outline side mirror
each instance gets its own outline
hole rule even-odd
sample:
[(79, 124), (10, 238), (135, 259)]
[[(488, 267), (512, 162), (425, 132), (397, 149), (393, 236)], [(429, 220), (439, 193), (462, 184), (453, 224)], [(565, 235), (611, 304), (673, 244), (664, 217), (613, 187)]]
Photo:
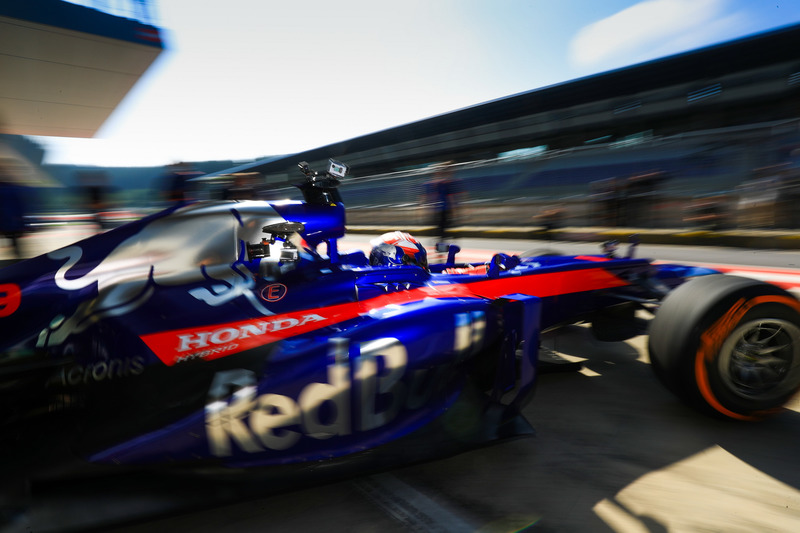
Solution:
[(451, 265), (455, 263), (455, 257), (457, 253), (461, 251), (460, 247), (454, 244), (446, 243), (436, 243), (435, 248), (437, 253), (447, 253), (448, 255), (446, 262), (447, 265)]

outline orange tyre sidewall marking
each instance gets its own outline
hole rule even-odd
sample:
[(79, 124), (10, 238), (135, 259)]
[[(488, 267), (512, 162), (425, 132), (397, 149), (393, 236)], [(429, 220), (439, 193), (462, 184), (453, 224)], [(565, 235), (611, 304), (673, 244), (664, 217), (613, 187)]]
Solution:
[(773, 303), (784, 304), (800, 313), (800, 302), (792, 298), (778, 295), (765, 295), (755, 297), (749, 300), (742, 298), (738, 301), (710, 327), (701, 336), (700, 342), (695, 359), (695, 377), (698, 388), (705, 401), (714, 409), (720, 413), (730, 418), (747, 421), (759, 420), (765, 415), (779, 410), (780, 409), (764, 410), (760, 411), (758, 416), (745, 415), (731, 411), (721, 404), (712, 391), (708, 375), (707, 364), (713, 363), (714, 359), (726, 338), (730, 335), (746, 313), (756, 306), (765, 303)]

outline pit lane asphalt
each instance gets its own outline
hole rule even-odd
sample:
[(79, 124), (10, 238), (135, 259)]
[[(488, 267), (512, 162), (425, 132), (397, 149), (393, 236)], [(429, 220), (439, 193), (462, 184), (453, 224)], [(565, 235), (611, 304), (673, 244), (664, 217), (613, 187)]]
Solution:
[[(518, 226), (513, 227), (473, 226), (464, 225), (448, 230), (448, 237), (456, 239), (471, 239), (494, 238), (526, 240), (577, 242), (591, 242), (598, 243), (610, 240), (625, 242), (634, 234), (642, 244), (690, 246), (712, 246), (761, 249), (800, 250), (800, 230), (766, 229), (736, 229), (715, 231), (699, 228), (664, 228), (608, 227), (560, 227), (549, 230), (536, 226), (532, 227)], [(421, 237), (433, 235), (435, 229), (431, 226), (409, 226), (404, 228), (381, 226), (352, 225), (347, 228), (348, 234), (379, 234), (400, 229)]]
[[(156, 513), (142, 522), (126, 526), (95, 525), (101, 530), (130, 533), (142, 531), (324, 531), (328, 532), (471, 531), (498, 532), (516, 531), (565, 532), (607, 531), (628, 532), (765, 531), (800, 532), (800, 465), (795, 456), (800, 437), (800, 403), (796, 399), (782, 415), (759, 424), (738, 424), (709, 419), (683, 406), (657, 382), (649, 367), (644, 336), (620, 343), (599, 343), (583, 327), (575, 326), (548, 334), (543, 340), (543, 352), (585, 362), (581, 371), (542, 375), (535, 398), (523, 411), (538, 435), (504, 442), (437, 461), (399, 468), (380, 474), (285, 493), (177, 512), (164, 518), (154, 495), (133, 498), (122, 487), (114, 495), (104, 486), (95, 496), (75, 494), (73, 498), (44, 501), (18, 524), (20, 531), (56, 531), (88, 525), (114, 496), (128, 496), (127, 507)], [(800, 262), (798, 252), (641, 245), (639, 255), (677, 261), (673, 254), (686, 254), (693, 261), (757, 264), (795, 268)], [(597, 243), (458, 239), (464, 249), (504, 250), (554, 247), (568, 253), (596, 253)], [(368, 236), (354, 235), (351, 244), (368, 241)], [(70, 242), (59, 237), (59, 247)]]

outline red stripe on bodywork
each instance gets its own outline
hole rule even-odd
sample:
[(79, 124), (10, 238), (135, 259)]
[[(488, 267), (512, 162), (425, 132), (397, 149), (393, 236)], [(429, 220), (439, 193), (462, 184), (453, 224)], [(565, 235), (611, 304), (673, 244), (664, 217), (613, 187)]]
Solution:
[(382, 295), (365, 301), (348, 303), (238, 321), (198, 327), (194, 327), (142, 335), (141, 338), (159, 359), (168, 366), (194, 359), (213, 360), (277, 341), (306, 333), (350, 320), (387, 306), (421, 301), (427, 298), (497, 298), (505, 295), (517, 293), (543, 297), (605, 289), (627, 285), (625, 281), (603, 268), (585, 269), (548, 273), (487, 279), (469, 283), (451, 283), (424, 287)]
[(585, 269), (564, 271), (529, 275), (525, 276), (511, 276), (475, 282), (467, 284), (475, 294), (490, 298), (494, 298), (513, 293), (520, 293), (540, 297), (549, 297), (558, 295), (612, 288), (628, 285), (626, 281), (618, 277), (611, 272), (602, 268), (587, 268)]
[(205, 326), (172, 330), (144, 335), (140, 337), (160, 360), (170, 367), (179, 362), (195, 359), (213, 360), (263, 345), (333, 325), (367, 314), (372, 310), (387, 306), (420, 301), (426, 298), (477, 297), (463, 284), (452, 284), (440, 286), (420, 288), (383, 295), (363, 302), (354, 302), (238, 321)]

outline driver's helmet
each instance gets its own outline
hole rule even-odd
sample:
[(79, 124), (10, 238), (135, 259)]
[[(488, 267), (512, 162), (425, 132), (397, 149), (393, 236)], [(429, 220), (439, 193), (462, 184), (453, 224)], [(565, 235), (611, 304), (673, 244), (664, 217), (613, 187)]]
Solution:
[(408, 233), (399, 231), (394, 231), (382, 235), (378, 238), (371, 241), (373, 247), (370, 254), (370, 265), (375, 266), (390, 266), (417, 265), (427, 269), (428, 263), (426, 250), (418, 240)]

